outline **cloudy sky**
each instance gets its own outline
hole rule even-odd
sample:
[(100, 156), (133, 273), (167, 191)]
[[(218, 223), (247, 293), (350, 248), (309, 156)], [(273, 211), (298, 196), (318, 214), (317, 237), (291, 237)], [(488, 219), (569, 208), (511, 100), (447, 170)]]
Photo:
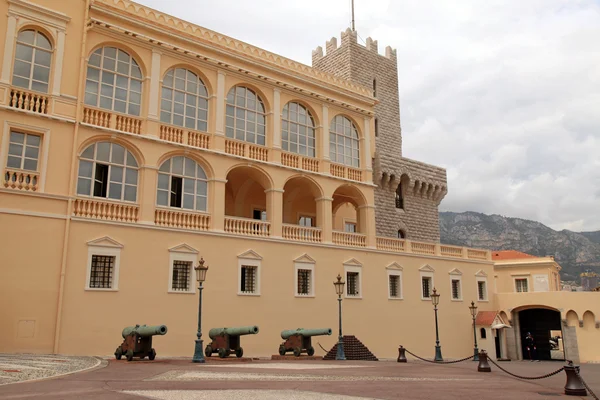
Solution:
[[(397, 49), (404, 149), (404, 156), (444, 167), (448, 173), (449, 193), (440, 206), (443, 211), (476, 211), (537, 220), (555, 229), (600, 230), (600, 0), (355, 0), (356, 28), (361, 39), (372, 37), (379, 42), (380, 53), (388, 44)], [(292, 1), (270, 0), (137, 0), (141, 3), (309, 65), (313, 49), (349, 26), (351, 0), (312, 0)]]

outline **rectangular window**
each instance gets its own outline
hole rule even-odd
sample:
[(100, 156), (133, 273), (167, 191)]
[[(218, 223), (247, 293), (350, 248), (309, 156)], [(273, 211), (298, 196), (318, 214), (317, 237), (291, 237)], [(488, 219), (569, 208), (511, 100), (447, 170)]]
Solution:
[(345, 222), (344, 229), (345, 232), (350, 233), (356, 233), (356, 223), (352, 222)]
[(172, 275), (172, 291), (190, 291), (190, 279), (192, 267), (192, 261), (184, 261), (176, 260), (173, 262)]
[(41, 140), (41, 136), (10, 131), (9, 147), (7, 161), (7, 167), (12, 168), (33, 171), (37, 171), (40, 151)]
[(255, 266), (247, 266), (243, 265), (241, 268), (241, 276), (240, 289), (242, 293), (252, 293), (250, 294), (256, 293), (256, 289), (257, 267)]
[(430, 277), (422, 277), (422, 295), (424, 299), (429, 299), (431, 294), (431, 288), (432, 278)]
[(104, 164), (96, 163), (96, 166), (94, 180), (94, 189), (93, 196), (98, 197), (107, 197), (108, 180), (108, 176), (109, 166)]
[(90, 277), (89, 287), (92, 288), (111, 289), (112, 287), (115, 262), (115, 256), (96, 255), (92, 255)]
[(520, 279), (515, 279), (516, 291), (516, 292), (520, 293), (524, 292), (528, 292), (528, 282), (527, 278), (518, 278)]
[(401, 298), (401, 294), (400, 277), (399, 275), (390, 275), (388, 276), (389, 282), (389, 297), (392, 298)]
[(347, 272), (347, 281), (346, 285), (347, 291), (347, 296), (359, 296), (360, 294), (359, 289), (359, 273), (357, 272)]
[(309, 216), (301, 216), (299, 219), (299, 224), (300, 226), (309, 227), (314, 227), (314, 218)]
[(478, 282), (477, 280), (478, 294), (478, 300), (482, 301), (486, 301), (487, 300), (487, 296), (486, 281), (480, 280)]
[(183, 178), (179, 177), (172, 176), (171, 178), (170, 207), (174, 207), (181, 208), (182, 201), (183, 183)]
[(456, 279), (452, 279), (452, 299), (455, 300), (460, 300), (461, 298), (461, 293), (460, 280)]
[(297, 269), (297, 295), (311, 295), (312, 277), (312, 270), (304, 269)]

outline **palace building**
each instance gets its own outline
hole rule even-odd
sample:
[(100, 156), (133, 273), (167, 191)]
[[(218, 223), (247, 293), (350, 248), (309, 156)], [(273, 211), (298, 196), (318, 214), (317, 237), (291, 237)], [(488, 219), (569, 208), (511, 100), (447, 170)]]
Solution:
[(311, 67), (127, 0), (81, 0), (66, 2), (35, 0), (0, 0), (0, 53), (2, 60), (0, 75), (0, 238), (4, 250), (0, 263), (0, 352), (21, 352), (110, 355), (121, 342), (121, 329), (132, 324), (166, 324), (169, 332), (154, 341), (159, 356), (192, 356), (197, 323), (198, 292), (193, 269), (203, 258), (210, 267), (204, 284), (202, 317), (205, 345), (209, 328), (259, 325), (259, 334), (242, 338), (246, 356), (276, 355), (282, 329), (333, 328), (335, 335), (318, 339), (329, 350), (336, 342), (338, 311), (333, 283), (339, 273), (346, 283), (342, 302), (344, 334), (357, 336), (378, 358), (395, 358), (399, 344), (422, 356), (433, 356), (435, 333), (431, 294), (435, 287), (441, 294), (439, 308), (440, 338), (445, 358), (460, 358), (473, 353), (473, 319), (468, 308), (473, 300), (480, 313), (476, 319), (480, 345), (497, 358), (522, 359), (521, 332), (527, 321), (541, 320), (539, 336), (562, 331), (565, 357), (583, 361), (600, 360), (600, 354), (591, 344), (600, 337), (600, 304), (595, 293), (560, 293), (559, 267), (553, 260), (508, 262), (495, 260), (490, 251), (440, 244), (438, 206), (448, 191), (444, 169), (403, 157), (400, 125), (397, 54), (390, 46), (380, 55), (377, 42), (369, 38), (364, 47), (350, 28), (312, 53)]

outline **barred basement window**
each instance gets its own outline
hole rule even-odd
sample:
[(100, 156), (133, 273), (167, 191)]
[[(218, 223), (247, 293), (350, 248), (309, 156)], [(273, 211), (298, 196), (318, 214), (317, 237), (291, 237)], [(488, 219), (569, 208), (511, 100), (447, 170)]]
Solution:
[(401, 297), (400, 286), (400, 276), (398, 275), (389, 275), (389, 297), (394, 298), (399, 298)]
[(359, 273), (357, 272), (347, 272), (347, 296), (359, 296)]
[(192, 262), (188, 261), (179, 261), (177, 260), (173, 262), (172, 283), (172, 291), (190, 291), (190, 274), (192, 267)]
[(486, 282), (484, 281), (479, 281), (477, 282), (478, 288), (478, 300), (483, 301), (487, 300), (486, 286)]
[(430, 277), (422, 277), (422, 294), (423, 298), (428, 299), (430, 298), (431, 290), (431, 282), (432, 278)]
[(519, 279), (515, 279), (516, 291), (520, 293), (523, 292), (528, 292), (528, 283), (526, 278), (523, 278)]
[(451, 281), (452, 287), (452, 299), (456, 300), (460, 300), (461, 296), (460, 280), (456, 279), (452, 279), (452, 283)]
[(240, 288), (242, 293), (256, 293), (256, 286), (257, 266), (241, 266), (241, 284)]
[(115, 261), (116, 256), (110, 256), (92, 255), (90, 278), (89, 287), (94, 288), (108, 289), (112, 288), (113, 276)]
[(297, 292), (298, 295), (311, 295), (312, 274), (312, 270), (302, 269), (298, 269), (297, 272), (298, 275), (297, 278), (298, 285)]

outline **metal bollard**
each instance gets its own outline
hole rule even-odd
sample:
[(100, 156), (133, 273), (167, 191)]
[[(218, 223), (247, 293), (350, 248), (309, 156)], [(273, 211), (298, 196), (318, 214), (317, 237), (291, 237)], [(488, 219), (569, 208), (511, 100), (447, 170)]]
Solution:
[(587, 392), (581, 381), (578, 376), (579, 370), (579, 366), (575, 366), (572, 361), (568, 360), (568, 365), (564, 366), (564, 370), (567, 376), (567, 379), (564, 390), (566, 395), (577, 396), (587, 396)]
[(485, 350), (481, 350), (479, 354), (479, 362), (477, 370), (479, 372), (491, 372), (491, 368), (488, 362), (488, 358), (487, 354)]
[(398, 350), (399, 351), (399, 355), (397, 361), (397, 362), (402, 363), (407, 363), (407, 359), (405, 353), (405, 349), (401, 344)]

